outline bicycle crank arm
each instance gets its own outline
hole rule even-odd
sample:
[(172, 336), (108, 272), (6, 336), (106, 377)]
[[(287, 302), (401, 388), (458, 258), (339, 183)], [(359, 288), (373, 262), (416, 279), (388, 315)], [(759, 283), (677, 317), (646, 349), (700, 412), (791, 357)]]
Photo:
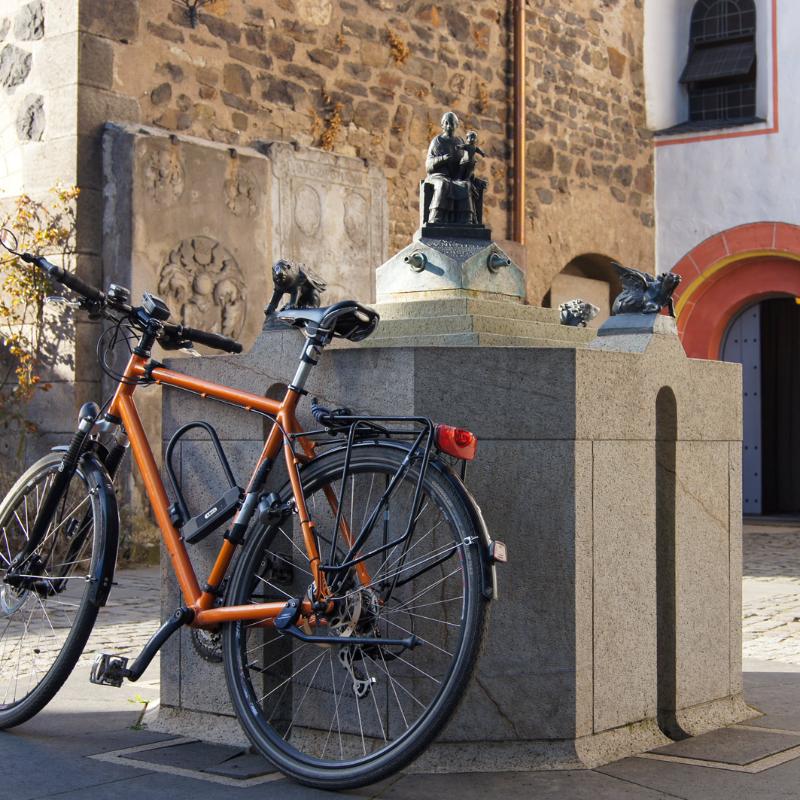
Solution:
[(140, 678), (164, 643), (179, 629), (193, 620), (194, 613), (190, 608), (182, 607), (163, 623), (147, 643), (140, 654), (129, 667), (127, 657), (102, 653), (97, 655), (90, 677), (90, 682), (99, 685), (108, 685), (120, 687), (124, 679), (135, 683)]
[(376, 637), (340, 636), (332, 636), (308, 634), (293, 625), (280, 629), (281, 633), (290, 635), (306, 643), (323, 644), (334, 646), (352, 645), (356, 646), (375, 645), (400, 646), (411, 650), (423, 642), (415, 635), (402, 639), (392, 639)]

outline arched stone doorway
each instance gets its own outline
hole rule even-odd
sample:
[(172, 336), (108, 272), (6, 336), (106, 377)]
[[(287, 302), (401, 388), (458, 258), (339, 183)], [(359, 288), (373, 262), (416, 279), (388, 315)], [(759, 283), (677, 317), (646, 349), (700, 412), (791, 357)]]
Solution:
[(800, 297), (800, 227), (779, 223), (758, 223), (726, 231), (700, 244), (674, 268), (684, 279), (676, 296), (677, 325), (689, 357), (735, 361), (743, 364), (743, 509), (746, 514), (800, 514), (800, 413), (800, 382), (796, 377), (800, 372), (800, 307), (795, 300)]

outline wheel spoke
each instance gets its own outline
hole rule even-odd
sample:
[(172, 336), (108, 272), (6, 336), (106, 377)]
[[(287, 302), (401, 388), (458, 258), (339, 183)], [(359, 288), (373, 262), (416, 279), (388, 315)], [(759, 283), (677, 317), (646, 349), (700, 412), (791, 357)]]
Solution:
[(92, 502), (93, 493), (83, 473), (77, 471), (51, 519), (46, 521), (46, 531), (24, 573), (15, 573), (14, 578), (22, 583), (17, 588), (3, 581), (5, 571), (28, 542), (46, 497), (52, 487), (60, 457), (51, 456), (44, 459), (38, 472), (34, 470), (26, 483), (14, 487), (3, 502), (0, 523), (0, 713), (0, 727), (24, 721), (45, 705), (65, 679), (74, 664), (60, 656), (68, 645), (75, 660), (79, 657), (80, 645), (88, 635), (96, 613), (89, 603), (87, 584), (94, 545), (97, 541), (98, 506)]

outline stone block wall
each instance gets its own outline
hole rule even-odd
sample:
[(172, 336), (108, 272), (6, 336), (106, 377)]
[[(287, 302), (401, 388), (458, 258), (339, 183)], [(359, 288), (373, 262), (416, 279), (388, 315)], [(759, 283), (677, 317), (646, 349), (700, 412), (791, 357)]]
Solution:
[(528, 75), (527, 144), (528, 301), (540, 303), (556, 274), (578, 255), (597, 253), (652, 270), (654, 264), (653, 147), (646, 125), (645, 108), (642, 0), (606, 0), (602, 2), (539, 0), (527, 3)]
[[(444, 109), (456, 110), (465, 129), (475, 128), (487, 156), (478, 170), (490, 180), (485, 215), (499, 241), (509, 236), (511, 221), (513, 109), (512, 2), (477, 0), (468, 6), (449, 0), (217, 0), (203, 3), (194, 28), (185, 4), (176, 0), (0, 0), (0, 85), (8, 102), (0, 109), (0, 197), (39, 192), (57, 180), (78, 184), (78, 275), (97, 284), (109, 278), (101, 257), (103, 234), (102, 130), (106, 122), (143, 124), (228, 145), (247, 146), (270, 140), (330, 149), (334, 155), (363, 158), (385, 174), (388, 186), (389, 249), (394, 252), (407, 244), (418, 222), (418, 179), (423, 175), (426, 150)], [(516, 259), (525, 268), (529, 303), (540, 304), (557, 274), (575, 257), (593, 252), (649, 269), (653, 266), (653, 150), (645, 127), (642, 73), (643, 12), (641, 1), (527, 0), (527, 250)], [(59, 406), (70, 410), (50, 426), (56, 435), (72, 425), (72, 406), (99, 394), (100, 374), (93, 355), (96, 325), (78, 326), (74, 372), (81, 380)]]
[(1, 0), (0, 5), (0, 90), (4, 99), (0, 106), (0, 198), (12, 198), (24, 192), (34, 196), (42, 194), (59, 180), (67, 183), (75, 181), (74, 137), (76, 133), (73, 106), (78, 79), (77, 34), (77, 8), (69, 8), (75, 4), (51, 0), (47, 4), (42, 0)]
[[(738, 365), (687, 359), (674, 333), (648, 336), (646, 352), (629, 352), (625, 337), (605, 337), (607, 350), (563, 348), (414, 347), (330, 350), (313, 371), (306, 388), (330, 407), (349, 406), (374, 414), (420, 415), (468, 428), (479, 438), (478, 458), (469, 466), (467, 483), (479, 503), (491, 535), (507, 543), (510, 561), (498, 569), (499, 597), (492, 602), (485, 643), (472, 683), (458, 712), (417, 767), (441, 771), (592, 767), (668, 743), (680, 730), (693, 735), (752, 716), (741, 695), (741, 373)], [(200, 659), (185, 630), (162, 650), (160, 725), (175, 733), (242, 739), (224, 692), (222, 666)], [(297, 331), (264, 333), (246, 355), (171, 362), (175, 369), (272, 397), (295, 368), (303, 340)], [(266, 434), (260, 418), (166, 388), (163, 431), (165, 440), (184, 422), (201, 417), (215, 424), (239, 481), (248, 479)], [(218, 497), (224, 484), (204, 433), (195, 431), (181, 441), (175, 457), (191, 509), (201, 509)], [(202, 583), (212, 564), (222, 534), (216, 533), (188, 551)], [(164, 587), (164, 618), (182, 602), (172, 578)], [(311, 424), (306, 401), (300, 407), (300, 424)], [(375, 381), (375, 374), (391, 375), (391, 381)]]

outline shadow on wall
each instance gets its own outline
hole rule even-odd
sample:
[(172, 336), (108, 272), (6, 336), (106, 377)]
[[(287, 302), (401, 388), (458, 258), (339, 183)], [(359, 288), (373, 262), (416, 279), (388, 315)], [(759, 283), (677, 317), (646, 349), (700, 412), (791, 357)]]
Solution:
[(667, 386), (659, 391), (656, 403), (656, 549), (657, 682), (658, 724), (663, 733), (674, 740), (688, 738), (677, 718), (678, 709), (677, 616), (676, 531), (676, 474), (677, 452), (677, 402), (674, 391)]
[(601, 310), (598, 315), (588, 326), (598, 328), (610, 315), (610, 310), (614, 299), (622, 289), (617, 273), (612, 264), (614, 259), (601, 254), (589, 253), (573, 259), (554, 279), (542, 305), (546, 307), (556, 308), (562, 303), (577, 297), (590, 302)]

